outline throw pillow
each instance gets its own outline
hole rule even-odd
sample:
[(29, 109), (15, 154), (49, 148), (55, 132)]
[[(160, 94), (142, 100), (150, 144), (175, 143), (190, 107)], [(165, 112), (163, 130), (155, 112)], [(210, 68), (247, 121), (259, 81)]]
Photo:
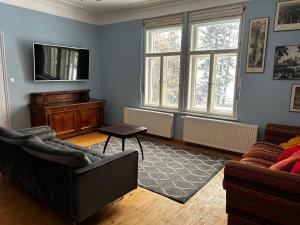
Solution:
[(293, 167), (291, 171), (291, 173), (298, 174), (300, 174), (300, 160), (296, 162)]
[(281, 161), (276, 163), (270, 167), (270, 169), (275, 170), (285, 171), (289, 171), (290, 172), (293, 168), (296, 163), (296, 162), (300, 161), (300, 151), (297, 151), (287, 158)]
[(286, 149), (290, 147), (294, 146), (298, 144), (300, 144), (300, 136), (295, 136), (297, 137), (292, 138), (285, 143), (280, 143), (282, 144), (278, 145), (284, 149)]
[(299, 144), (291, 147), (290, 147), (280, 154), (277, 159), (277, 162), (279, 162), (289, 157), (298, 151), (300, 151), (300, 146)]

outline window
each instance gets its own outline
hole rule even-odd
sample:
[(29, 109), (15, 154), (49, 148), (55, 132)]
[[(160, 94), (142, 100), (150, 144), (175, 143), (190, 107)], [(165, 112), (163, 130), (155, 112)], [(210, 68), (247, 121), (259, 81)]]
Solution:
[(191, 111), (199, 113), (227, 116), (235, 116), (235, 105), (237, 68), (239, 51), (240, 33), (241, 18), (236, 18), (232, 19), (219, 19), (213, 22), (206, 22), (196, 21), (191, 24), (191, 38), (189, 56), (189, 79), (188, 88), (187, 111)]
[[(242, 4), (233, 4), (217, 8), (209, 8), (191, 12), (185, 15), (186, 23), (184, 23), (184, 14), (179, 14), (163, 17), (148, 19), (144, 20), (145, 38), (143, 97), (143, 106), (159, 109), (168, 109), (188, 113), (206, 114), (215, 116), (230, 117), (236, 117), (237, 75), (239, 64), (239, 58), (241, 29), (244, 7)], [(184, 27), (189, 25), (189, 29)]]
[[(181, 59), (182, 26), (182, 24), (178, 24), (176, 19), (176, 25), (172, 25), (161, 27), (156, 27), (157, 25), (149, 27), (145, 27), (145, 72), (144, 105), (150, 107), (170, 109), (179, 109), (179, 94)], [(184, 20), (181, 15), (181, 20)]]

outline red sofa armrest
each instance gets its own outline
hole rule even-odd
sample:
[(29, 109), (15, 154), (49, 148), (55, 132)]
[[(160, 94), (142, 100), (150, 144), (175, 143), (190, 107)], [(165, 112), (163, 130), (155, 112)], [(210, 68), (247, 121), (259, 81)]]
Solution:
[(226, 190), (226, 182), (229, 181), (232, 183), (236, 183), (243, 186), (259, 190), (260, 191), (271, 193), (278, 196), (283, 197), (287, 197), (292, 200), (300, 202), (300, 175), (297, 175), (282, 171), (275, 171), (268, 168), (260, 167), (236, 161), (229, 161), (225, 167), (224, 173), (225, 177), (224, 183), (224, 187)]

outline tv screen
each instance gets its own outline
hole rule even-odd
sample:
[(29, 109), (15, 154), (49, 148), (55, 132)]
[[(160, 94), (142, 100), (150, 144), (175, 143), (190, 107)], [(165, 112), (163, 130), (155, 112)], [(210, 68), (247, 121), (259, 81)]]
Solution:
[(33, 48), (34, 54), (34, 77), (35, 81), (73, 81), (88, 80), (89, 76), (89, 50), (85, 49), (65, 47), (50, 45), (38, 44), (34, 44)]

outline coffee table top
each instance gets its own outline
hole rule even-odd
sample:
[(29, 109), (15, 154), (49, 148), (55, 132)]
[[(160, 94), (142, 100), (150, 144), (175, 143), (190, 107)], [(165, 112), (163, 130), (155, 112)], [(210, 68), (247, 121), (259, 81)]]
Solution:
[(115, 125), (109, 126), (100, 128), (98, 131), (105, 134), (121, 138), (125, 138), (134, 136), (138, 134), (145, 133), (147, 132), (147, 128), (145, 127), (141, 127), (128, 124), (117, 124)]

